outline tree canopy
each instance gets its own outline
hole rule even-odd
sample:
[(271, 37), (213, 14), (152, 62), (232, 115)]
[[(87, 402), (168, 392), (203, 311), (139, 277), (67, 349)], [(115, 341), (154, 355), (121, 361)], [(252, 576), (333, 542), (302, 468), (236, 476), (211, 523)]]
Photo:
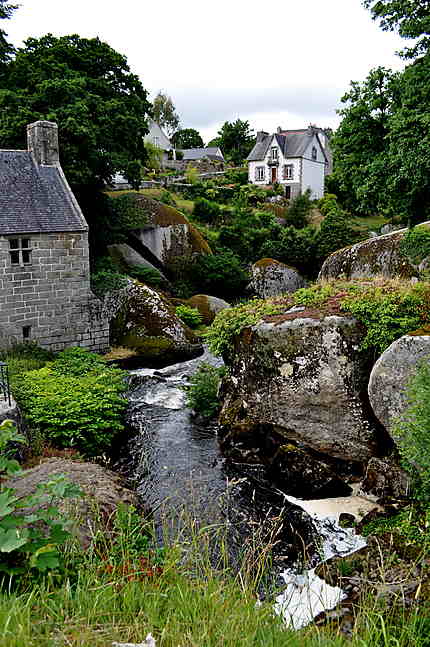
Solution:
[(159, 91), (153, 102), (153, 113), (154, 119), (161, 127), (165, 129), (170, 136), (179, 128), (180, 119), (177, 113), (171, 97)]
[(411, 57), (421, 53), (425, 53), (429, 48), (430, 44), (430, 0), (363, 0), (364, 6), (370, 10), (374, 19), (380, 21), (381, 28), (386, 31), (398, 31), (399, 35), (408, 39), (418, 39), (417, 43), (411, 48), (407, 48), (405, 52), (406, 56)]
[(203, 141), (198, 131), (192, 128), (178, 130), (173, 136), (172, 139), (173, 144), (178, 148), (181, 149), (200, 148), (204, 146)]
[[(10, 55), (13, 51), (13, 47), (10, 45), (6, 39), (7, 34), (0, 28), (0, 65), (4, 64), (8, 59)], [(17, 5), (10, 4), (7, 0), (0, 0), (0, 19), (9, 19), (12, 15), (13, 11), (17, 8)]]
[(77, 188), (83, 186), (99, 186), (111, 180), (114, 173), (121, 170), (135, 186), (139, 180), (141, 164), (145, 162), (146, 154), (143, 138), (148, 131), (146, 116), (150, 108), (146, 92), (137, 76), (131, 73), (125, 57), (97, 38), (87, 39), (75, 35), (58, 37), (49, 34), (39, 39), (29, 38), (5, 67), (0, 84), (0, 139), (2, 147), (26, 148), (25, 136), (27, 123), (41, 119), (57, 122), (59, 129), (61, 162), (70, 183)]
[(208, 144), (208, 146), (219, 146), (227, 160), (231, 161), (236, 165), (241, 165), (250, 152), (255, 142), (255, 139), (250, 128), (249, 122), (238, 119), (234, 122), (230, 122), (226, 121), (218, 132), (217, 137)]
[(430, 217), (430, 116), (428, 108), (430, 97), (430, 53), (410, 64), (402, 73), (395, 73), (383, 68), (374, 69), (363, 83), (352, 83), (350, 92), (343, 97), (344, 106), (340, 111), (342, 121), (332, 141), (335, 163), (333, 180), (348, 208), (365, 213), (382, 212), (389, 216), (400, 216), (404, 222), (420, 222)]

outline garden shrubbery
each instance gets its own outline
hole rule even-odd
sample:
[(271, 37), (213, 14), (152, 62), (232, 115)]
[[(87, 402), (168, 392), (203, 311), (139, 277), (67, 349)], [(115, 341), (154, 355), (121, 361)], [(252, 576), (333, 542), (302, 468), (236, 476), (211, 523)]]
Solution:
[(199, 311), (195, 308), (184, 304), (176, 307), (176, 314), (185, 324), (191, 328), (196, 328), (201, 325), (203, 320), (202, 316)]
[(111, 446), (113, 437), (123, 430), (123, 416), (127, 403), (123, 395), (126, 389), (123, 371), (107, 365), (100, 357), (81, 348), (71, 348), (58, 354), (55, 360), (42, 368), (15, 377), (14, 394), (31, 429), (41, 434), (44, 440), (60, 448), (73, 447), (86, 456), (97, 456), (108, 450)]
[(190, 379), (189, 385), (185, 387), (187, 394), (187, 405), (204, 418), (208, 420), (216, 416), (220, 408), (220, 402), (218, 398), (218, 390), (221, 379), (225, 372), (225, 367), (215, 367), (205, 362), (201, 364), (196, 372)]

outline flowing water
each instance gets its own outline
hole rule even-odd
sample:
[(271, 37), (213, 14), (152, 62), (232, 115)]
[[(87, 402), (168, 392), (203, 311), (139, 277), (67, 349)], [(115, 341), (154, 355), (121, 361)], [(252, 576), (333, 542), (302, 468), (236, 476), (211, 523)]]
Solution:
[(224, 529), (232, 562), (239, 564), (245, 547), (271, 544), (276, 547), (272, 581), (285, 582), (284, 592), (277, 598), (276, 609), (292, 627), (303, 626), (324, 608), (333, 608), (343, 596), (341, 590), (329, 587), (310, 570), (298, 574), (292, 564), (301, 557), (303, 543), (307, 544), (307, 562), (310, 567), (334, 554), (347, 554), (362, 546), (363, 542), (350, 531), (339, 527), (334, 515), (325, 515), (302, 506), (300, 500), (289, 497), (267, 481), (262, 466), (232, 465), (223, 459), (218, 449), (216, 425), (201, 422), (186, 406), (186, 394), (183, 388), (202, 362), (219, 367), (223, 362), (206, 351), (198, 358), (161, 369), (139, 369), (130, 372), (128, 423), (134, 434), (126, 451), (131, 462), (128, 466), (142, 499), (152, 512), (160, 541), (164, 534), (186, 533), (190, 527), (195, 531), (201, 528)]

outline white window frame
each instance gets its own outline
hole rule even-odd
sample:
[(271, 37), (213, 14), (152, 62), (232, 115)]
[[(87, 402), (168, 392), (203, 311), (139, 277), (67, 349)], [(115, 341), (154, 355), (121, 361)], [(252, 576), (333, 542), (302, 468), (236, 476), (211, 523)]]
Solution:
[(9, 253), (11, 261), (11, 266), (17, 266), (32, 265), (32, 255), (31, 240), (28, 238), (18, 237), (16, 238), (9, 238)]
[(294, 165), (292, 164), (285, 164), (283, 168), (283, 179), (286, 180), (293, 180), (294, 176)]
[(274, 160), (278, 160), (278, 148), (276, 147), (272, 147), (271, 150), (271, 159)]
[(312, 152), (312, 159), (313, 161), (317, 161), (317, 148), (314, 146), (313, 145)]
[(265, 167), (263, 166), (257, 166), (255, 169), (255, 177), (256, 181), (264, 181), (265, 179)]

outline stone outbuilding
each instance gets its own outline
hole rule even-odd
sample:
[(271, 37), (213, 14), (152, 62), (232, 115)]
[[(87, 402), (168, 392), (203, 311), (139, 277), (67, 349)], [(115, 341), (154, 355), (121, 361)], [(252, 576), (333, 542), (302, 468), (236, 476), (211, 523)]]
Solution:
[(32, 340), (44, 347), (56, 351), (72, 345), (83, 346), (92, 350), (105, 350), (109, 344), (109, 321), (102, 313), (102, 304), (90, 291), (88, 226), (61, 168), (59, 160), (58, 129), (56, 123), (39, 121), (27, 126), (28, 150), (0, 150), (0, 347), (6, 347), (20, 342)]

